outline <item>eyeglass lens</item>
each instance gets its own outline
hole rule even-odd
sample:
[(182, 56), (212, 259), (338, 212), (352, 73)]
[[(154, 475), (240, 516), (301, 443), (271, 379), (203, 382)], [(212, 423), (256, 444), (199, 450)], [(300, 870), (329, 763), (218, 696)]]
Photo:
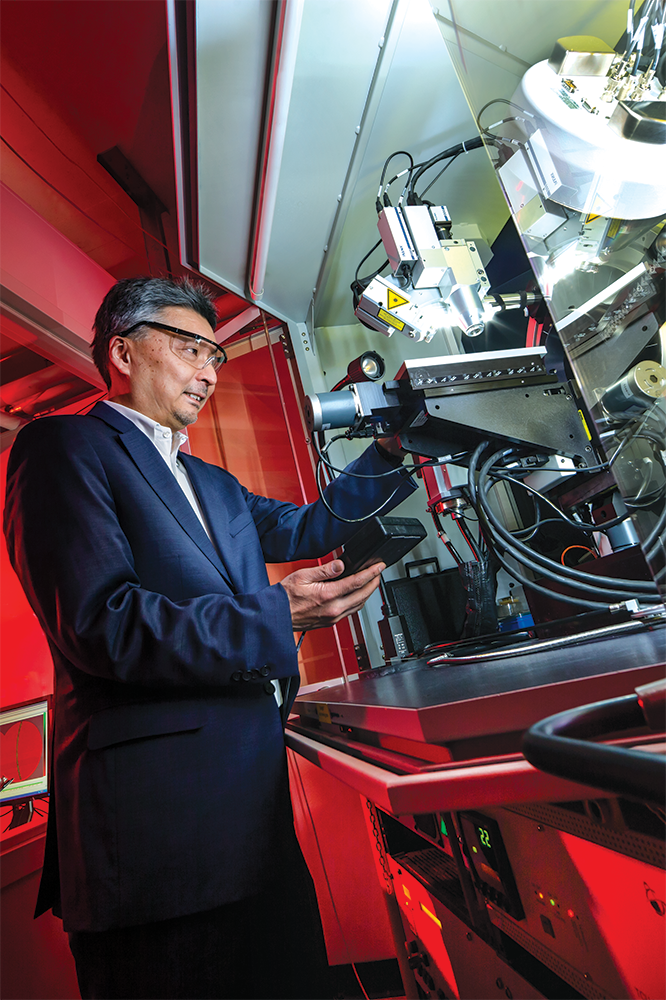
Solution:
[(172, 351), (182, 359), (198, 369), (202, 369), (208, 366), (218, 370), (224, 362), (224, 356), (211, 345), (198, 342), (193, 338), (171, 335), (170, 340)]

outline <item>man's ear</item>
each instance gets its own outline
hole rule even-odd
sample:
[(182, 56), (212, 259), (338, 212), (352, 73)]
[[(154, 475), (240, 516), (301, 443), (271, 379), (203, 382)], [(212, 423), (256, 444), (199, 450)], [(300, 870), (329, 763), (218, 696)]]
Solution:
[(109, 365), (114, 367), (122, 375), (129, 376), (130, 368), (130, 348), (128, 339), (124, 337), (114, 336), (109, 343)]

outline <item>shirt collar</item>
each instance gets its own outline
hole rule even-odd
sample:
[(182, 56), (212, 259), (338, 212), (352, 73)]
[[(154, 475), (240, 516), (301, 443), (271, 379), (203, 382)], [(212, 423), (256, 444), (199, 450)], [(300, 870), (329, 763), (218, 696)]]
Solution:
[(163, 442), (169, 442), (169, 452), (177, 453), (180, 447), (188, 441), (187, 435), (179, 431), (173, 432), (165, 426), (134, 409), (110, 400), (103, 400), (106, 404), (119, 412), (133, 423), (158, 447), (163, 446)]

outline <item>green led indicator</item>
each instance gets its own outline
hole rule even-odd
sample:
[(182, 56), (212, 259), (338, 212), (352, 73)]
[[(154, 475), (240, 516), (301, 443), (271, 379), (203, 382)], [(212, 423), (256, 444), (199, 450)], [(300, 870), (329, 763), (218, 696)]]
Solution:
[(551, 907), (552, 905), (553, 907), (556, 905), (556, 901), (552, 898), (550, 900)]
[(492, 849), (489, 832), (485, 828), (479, 827), (478, 830), (480, 843), (485, 847)]
[(440, 826), (441, 832), (444, 836), (448, 837), (448, 833), (447, 829), (446, 824), (443, 818), (440, 818)]
[(478, 851), (477, 847), (473, 845), (472, 848), (473, 853), (478, 853)]

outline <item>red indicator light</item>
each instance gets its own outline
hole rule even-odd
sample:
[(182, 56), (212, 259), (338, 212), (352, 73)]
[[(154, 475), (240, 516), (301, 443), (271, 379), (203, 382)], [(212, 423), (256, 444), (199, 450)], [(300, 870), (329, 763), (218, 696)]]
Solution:
[(538, 895), (538, 896), (542, 901), (545, 897), (543, 892), (539, 892)]
[(573, 910), (572, 909), (568, 909), (567, 912), (567, 916), (568, 914), (569, 918), (574, 918), (575, 914)]

